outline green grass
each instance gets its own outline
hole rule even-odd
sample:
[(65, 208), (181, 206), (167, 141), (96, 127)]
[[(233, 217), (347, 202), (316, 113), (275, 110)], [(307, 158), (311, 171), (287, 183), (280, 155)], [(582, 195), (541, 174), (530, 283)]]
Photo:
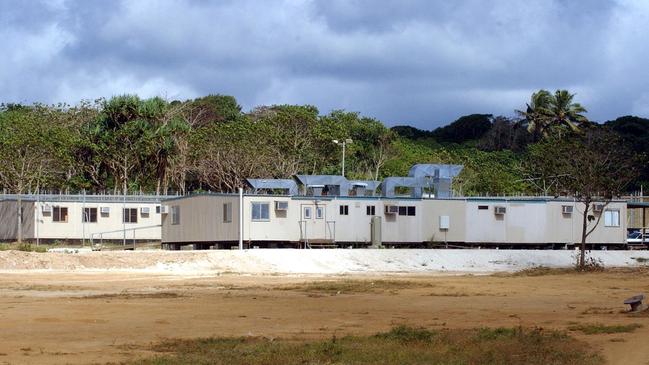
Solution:
[(626, 325), (615, 325), (591, 324), (579, 324), (570, 326), (567, 328), (571, 331), (579, 331), (587, 335), (602, 334), (627, 333), (632, 332), (639, 328), (643, 327), (641, 324), (633, 323)]
[[(552, 275), (558, 275), (576, 273), (577, 271), (573, 268), (551, 268), (543, 266), (539, 266), (533, 267), (517, 271), (508, 275), (515, 276), (519, 276), (530, 277)], [(507, 274), (504, 275), (507, 276)]]
[(346, 280), (318, 281), (308, 282), (298, 284), (279, 287), (280, 290), (290, 290), (314, 293), (333, 294), (373, 293), (413, 288), (420, 288), (433, 287), (434, 284), (423, 282), (403, 280), (354, 280), (348, 279)]
[(160, 353), (156, 356), (131, 361), (124, 364), (151, 365), (180, 364), (249, 365), (296, 365), (301, 364), (342, 365), (389, 364), (400, 365), (422, 365), (426, 364), (453, 365), (471, 364), (492, 365), (500, 364), (553, 365), (581, 364), (586, 365), (603, 364), (602, 358), (589, 350), (586, 346), (562, 333), (537, 329), (518, 329), (430, 330), (400, 326), (388, 332), (370, 336), (349, 336), (317, 341), (273, 340), (262, 338), (215, 338), (166, 340), (153, 346), (151, 350)]
[(42, 253), (47, 251), (47, 247), (43, 245), (38, 245), (27, 243), (0, 243), (0, 251), (14, 250), (28, 252), (37, 252)]

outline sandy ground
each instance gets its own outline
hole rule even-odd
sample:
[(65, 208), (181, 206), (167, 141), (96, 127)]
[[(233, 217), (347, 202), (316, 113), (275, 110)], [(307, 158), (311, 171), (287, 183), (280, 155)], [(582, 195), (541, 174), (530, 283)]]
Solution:
[[(439, 328), (494, 326), (535, 326), (564, 329), (572, 322), (615, 324), (641, 323), (645, 326), (635, 332), (611, 335), (575, 335), (603, 353), (610, 364), (649, 364), (649, 317), (631, 317), (624, 313), (623, 299), (632, 295), (649, 291), (649, 272), (614, 272), (526, 277), (501, 275), (489, 276), (392, 275), (354, 276), (282, 276), (244, 275), (196, 276), (114, 272), (90, 273), (36, 272), (20, 271), (0, 274), (0, 363), (23, 364), (75, 364), (102, 363), (149, 355), (147, 345), (162, 338), (213, 336), (251, 336), (317, 338), (355, 334), (371, 334), (401, 324)], [(299, 290), (300, 285), (306, 282), (324, 280), (367, 280), (366, 284), (385, 278), (409, 282), (409, 289), (381, 288), (361, 292), (321, 293)]]

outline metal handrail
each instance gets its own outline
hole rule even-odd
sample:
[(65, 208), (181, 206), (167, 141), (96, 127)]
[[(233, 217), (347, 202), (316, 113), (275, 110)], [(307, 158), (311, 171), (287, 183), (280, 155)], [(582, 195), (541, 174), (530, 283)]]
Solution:
[(157, 225), (156, 225), (137, 227), (125, 228), (123, 229), (107, 231), (99, 232), (95, 232), (90, 234), (90, 243), (92, 247), (94, 244), (94, 237), (98, 235), (99, 235), (100, 241), (100, 245), (103, 245), (103, 236), (104, 234), (125, 232), (129, 231), (133, 231), (134, 232), (133, 237), (133, 243), (135, 246), (135, 231), (139, 230), (155, 228), (161, 227), (161, 224)]

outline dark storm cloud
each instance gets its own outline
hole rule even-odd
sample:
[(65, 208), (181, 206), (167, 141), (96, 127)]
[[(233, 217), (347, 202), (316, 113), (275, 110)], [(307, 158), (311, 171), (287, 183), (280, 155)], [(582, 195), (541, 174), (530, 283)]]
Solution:
[(0, 101), (22, 102), (72, 102), (129, 92), (147, 96), (161, 95), (171, 99), (184, 99), (212, 93), (234, 94), (246, 110), (260, 104), (292, 103), (317, 105), (322, 112), (340, 108), (358, 111), (391, 124), (407, 123), (429, 129), (468, 113), (512, 114), (515, 108), (521, 108), (533, 90), (568, 88), (589, 108), (592, 119), (603, 120), (626, 114), (649, 115), (649, 79), (643, 62), (649, 55), (644, 35), (649, 31), (649, 7), (643, 1), (489, 1), (372, 1), (368, 0), (290, 1), (71, 1), (61, 0), (48, 2), (0, 1), (0, 32), (7, 57), (0, 58)]

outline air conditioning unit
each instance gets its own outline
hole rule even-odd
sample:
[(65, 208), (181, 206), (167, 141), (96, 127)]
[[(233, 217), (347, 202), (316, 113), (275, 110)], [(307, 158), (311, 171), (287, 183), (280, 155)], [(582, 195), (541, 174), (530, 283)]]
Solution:
[(573, 212), (573, 206), (569, 205), (562, 205), (562, 214), (572, 214)]
[(141, 207), (140, 209), (140, 213), (144, 215), (148, 215), (150, 212), (150, 208), (148, 207)]
[(288, 201), (275, 201), (275, 210), (280, 211), (287, 211), (288, 209)]
[(494, 210), (495, 215), (504, 215), (506, 212), (506, 207), (502, 206), (496, 206), (495, 205)]
[(42, 212), (45, 213), (52, 213), (52, 206), (48, 205), (43, 205), (42, 208)]
[(168, 214), (169, 212), (169, 206), (163, 205), (161, 205), (160, 210), (161, 214)]
[(100, 214), (109, 214), (110, 212), (110, 207), (100, 207)]
[(384, 208), (385, 214), (398, 214), (399, 210), (399, 206), (397, 205), (385, 205), (385, 210)]
[(602, 212), (604, 208), (604, 204), (601, 204), (597, 203), (599, 204), (594, 204), (593, 207), (593, 211), (596, 212)]

